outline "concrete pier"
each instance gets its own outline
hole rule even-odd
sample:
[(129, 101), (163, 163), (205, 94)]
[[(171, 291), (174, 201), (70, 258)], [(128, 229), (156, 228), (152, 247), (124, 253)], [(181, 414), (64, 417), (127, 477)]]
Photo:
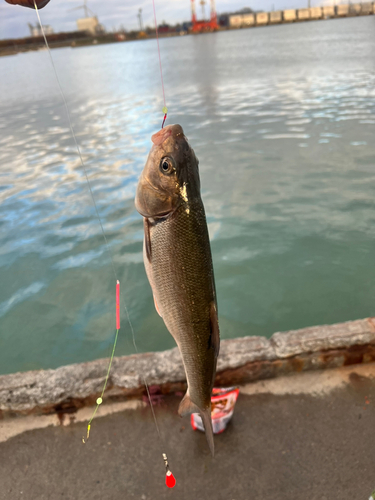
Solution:
[[(242, 386), (233, 418), (225, 432), (215, 437), (215, 457), (211, 458), (204, 434), (191, 429), (188, 418), (181, 419), (176, 413), (181, 396), (166, 395), (156, 401), (155, 410), (163, 441), (158, 438), (149, 406), (144, 402), (102, 405), (99, 415), (93, 422), (89, 441), (83, 445), (81, 440), (86, 431), (89, 413), (87, 408), (60, 418), (56, 415), (0, 420), (0, 462), (1, 500), (74, 500), (95, 499), (128, 500), (132, 499), (151, 500), (175, 499), (183, 500), (216, 498), (226, 500), (295, 500), (368, 499), (375, 488), (375, 459), (373, 438), (375, 387), (375, 363), (319, 371), (314, 371), (259, 381)], [(170, 491), (165, 485), (165, 472), (162, 455), (166, 451), (170, 464), (177, 481), (176, 487)]]
[[(216, 381), (218, 385), (239, 384), (240, 394), (233, 418), (226, 432), (215, 437), (216, 457), (211, 458), (204, 435), (191, 429), (188, 417), (180, 419), (176, 412), (186, 384), (178, 350), (115, 358), (108, 389), (92, 426), (89, 442), (82, 444), (95, 399), (102, 390), (108, 359), (47, 370), (0, 376), (0, 499), (56, 500), (61, 499), (124, 499), (211, 498), (238, 500), (340, 499), (369, 498), (375, 487), (375, 459), (372, 435), (375, 395), (375, 318), (366, 319), (275, 334), (270, 339), (251, 337), (223, 341)], [(164, 483), (165, 474), (162, 453), (167, 453), (177, 484), (174, 490), (168, 490)], [(145, 397), (141, 373), (149, 380), (154, 408), (162, 439), (158, 437), (149, 404)]]

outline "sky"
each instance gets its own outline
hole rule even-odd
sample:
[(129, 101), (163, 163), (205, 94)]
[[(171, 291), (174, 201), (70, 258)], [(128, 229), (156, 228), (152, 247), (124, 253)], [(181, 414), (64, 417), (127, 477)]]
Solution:
[[(127, 31), (138, 28), (137, 10), (142, 8), (144, 25), (154, 27), (152, 5), (152, 0), (88, 0), (88, 6), (98, 17), (100, 23), (109, 31), (123, 26)], [(0, 39), (29, 36), (29, 31), (27, 23), (35, 24), (37, 20), (35, 10), (7, 4), (4, 0), (0, 0)], [(71, 11), (69, 10), (84, 4), (82, 0), (51, 0), (49, 4), (40, 11), (41, 18), (43, 24), (51, 25), (55, 32), (76, 30), (76, 19), (83, 16), (83, 9)], [(257, 10), (282, 10), (290, 8), (302, 8), (307, 6), (308, 0), (216, 0), (216, 8), (218, 13), (235, 11), (247, 7)], [(190, 20), (190, 0), (155, 0), (158, 25), (164, 21), (172, 24)], [(325, 4), (333, 4), (335, 0), (311, 0), (311, 6), (317, 6)], [(201, 13), (199, 0), (196, 0), (197, 13)], [(336, 3), (344, 3), (344, 0), (336, 0)], [(206, 7), (207, 14), (209, 9)]]

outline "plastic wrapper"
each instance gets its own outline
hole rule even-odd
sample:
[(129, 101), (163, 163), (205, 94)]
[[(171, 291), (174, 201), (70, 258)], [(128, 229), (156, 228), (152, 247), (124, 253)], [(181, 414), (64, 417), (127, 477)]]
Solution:
[[(237, 400), (239, 392), (239, 387), (231, 387), (229, 388), (214, 388), (212, 392), (211, 401), (211, 415), (213, 430), (214, 434), (218, 434), (224, 431), (233, 415), (235, 404)], [(204, 432), (204, 428), (201, 417), (198, 413), (193, 413), (191, 416), (191, 425), (194, 430), (199, 430)]]

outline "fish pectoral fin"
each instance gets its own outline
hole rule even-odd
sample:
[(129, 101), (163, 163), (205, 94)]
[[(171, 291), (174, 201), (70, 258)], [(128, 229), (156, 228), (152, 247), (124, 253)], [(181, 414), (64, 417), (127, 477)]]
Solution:
[(144, 217), (143, 222), (144, 220), (144, 242), (146, 255), (149, 262), (150, 264), (151, 262), (151, 246), (150, 227), (150, 223), (148, 219)]
[(219, 354), (220, 344), (220, 336), (218, 320), (216, 305), (212, 301), (210, 309), (210, 332), (209, 343), (208, 347), (214, 349), (217, 358)]
[(153, 295), (155, 308), (160, 317), (162, 317), (162, 314), (161, 314), (156, 300), (155, 295)]
[(188, 415), (192, 413), (201, 413), (201, 409), (194, 403), (192, 402), (188, 393), (188, 391), (180, 403), (178, 410), (179, 415), (182, 417)]

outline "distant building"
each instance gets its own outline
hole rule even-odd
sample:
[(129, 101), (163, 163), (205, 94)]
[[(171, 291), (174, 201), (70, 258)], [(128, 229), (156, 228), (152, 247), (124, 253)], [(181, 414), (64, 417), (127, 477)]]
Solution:
[(243, 19), (242, 20), (242, 15), (230, 15), (229, 18), (229, 26), (232, 28), (238, 28), (242, 27)]
[(372, 14), (373, 12), (373, 7), (372, 3), (368, 2), (367, 3), (363, 3), (361, 4), (362, 8), (362, 14)]
[(324, 18), (335, 17), (335, 7), (333, 6), (324, 6), (322, 7), (323, 13)]
[(256, 21), (257, 25), (264, 25), (268, 23), (268, 21), (269, 17), (268, 12), (261, 12), (256, 14)]
[(306, 20), (310, 19), (310, 9), (306, 8), (302, 9), (298, 9), (297, 13), (298, 19), (299, 20)]
[(362, 9), (362, 5), (361, 3), (357, 3), (353, 4), (351, 2), (350, 7), (350, 14), (353, 15), (358, 15), (360, 14)]
[(172, 27), (165, 23), (158, 25), (158, 30), (159, 34), (166, 34), (176, 31)]
[[(42, 36), (42, 32), (40, 27), (37, 23), (34, 27), (32, 24), (28, 23), (29, 28), (31, 36), (34, 37), (38, 37)], [(54, 32), (53, 28), (49, 25), (45, 25), (43, 26), (45, 34), (48, 35), (54, 33)]]
[(228, 27), (229, 25), (229, 14), (225, 13), (221, 14), (218, 14), (218, 22), (221, 27)]
[(282, 21), (282, 11), (273, 11), (269, 13), (269, 19), (270, 23), (281, 23)]
[(246, 13), (242, 15), (243, 25), (244, 27), (251, 26), (255, 25), (255, 15), (252, 13)]
[(350, 8), (349, 4), (341, 4), (336, 7), (337, 15), (338, 16), (348, 16), (349, 14), (349, 8)]
[(320, 7), (313, 7), (309, 9), (310, 13), (310, 19), (320, 19), (322, 16), (322, 8)]
[(95, 35), (103, 32), (104, 31), (102, 26), (98, 21), (97, 16), (92, 16), (94, 17), (86, 17), (78, 19), (77, 20), (77, 27), (79, 31), (83, 31), (87, 32), (92, 35)]
[(283, 17), (285, 22), (293, 22), (297, 20), (296, 11), (297, 10), (292, 9), (288, 9), (283, 11)]

